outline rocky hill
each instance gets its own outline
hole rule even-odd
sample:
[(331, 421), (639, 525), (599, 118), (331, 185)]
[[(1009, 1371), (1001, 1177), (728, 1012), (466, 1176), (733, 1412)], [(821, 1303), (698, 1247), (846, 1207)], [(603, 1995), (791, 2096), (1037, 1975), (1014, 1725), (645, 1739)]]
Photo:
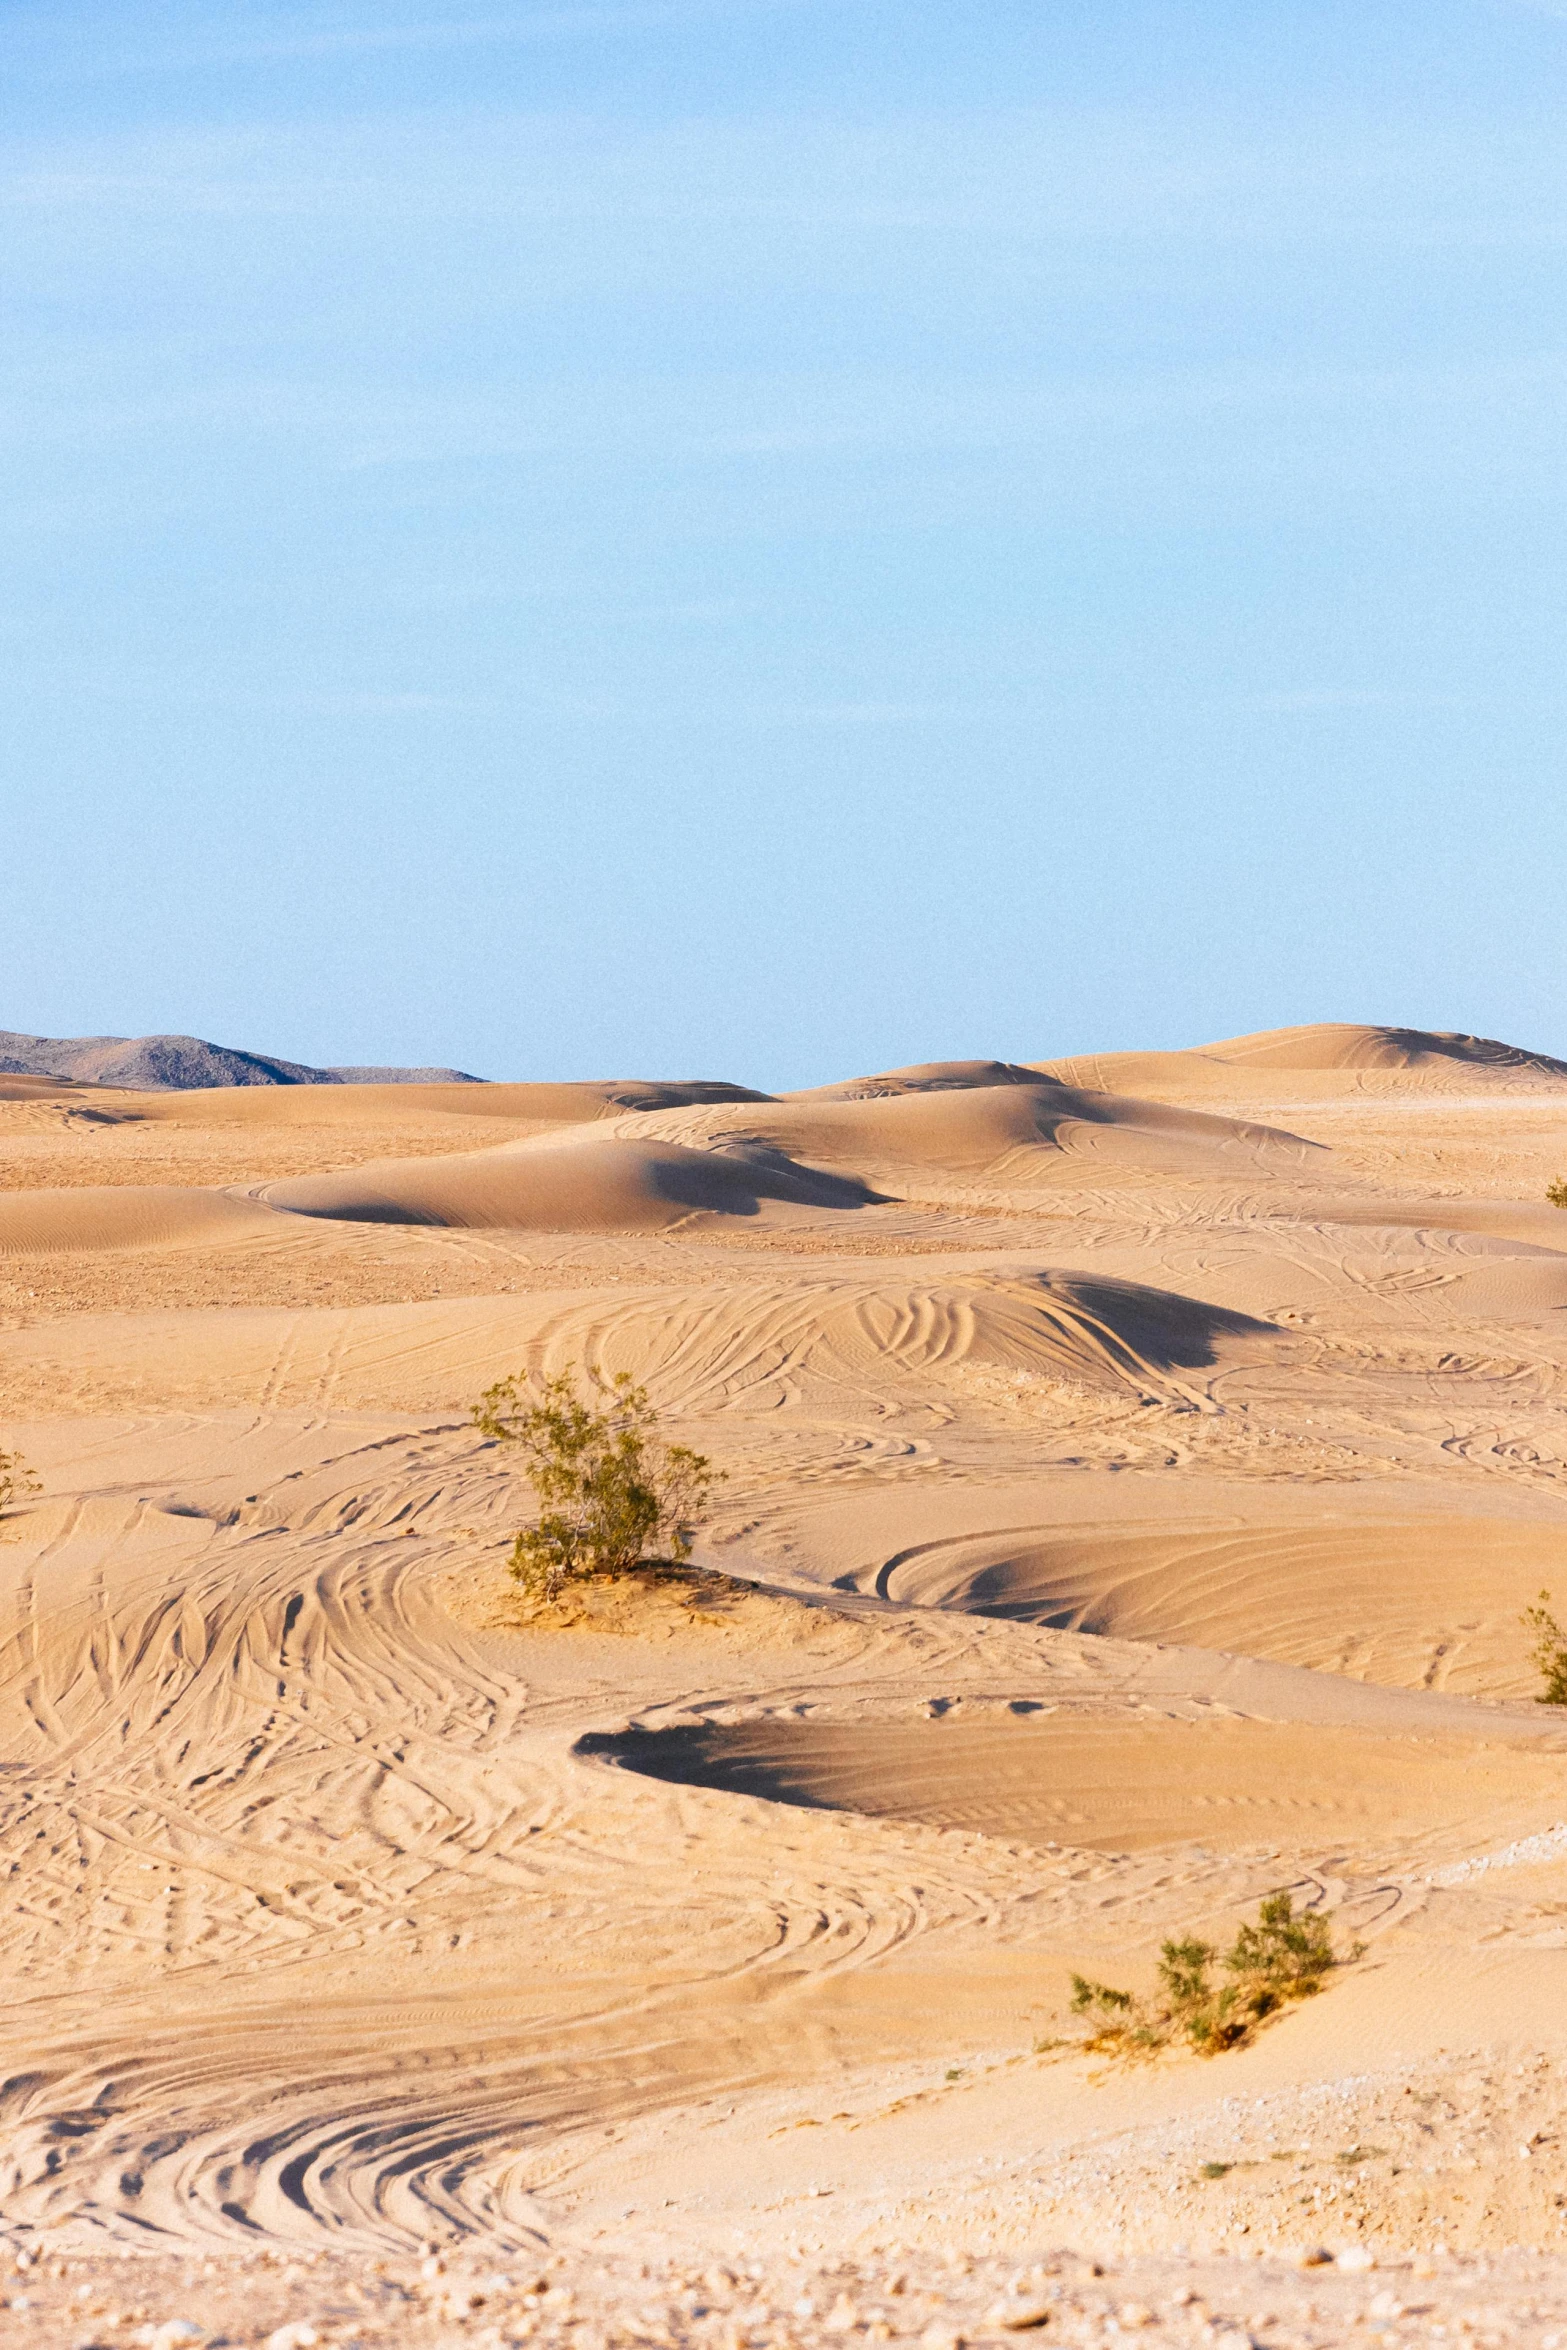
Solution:
[(54, 1077), (139, 1090), (177, 1090), (248, 1086), (483, 1082), (455, 1068), (315, 1067), (181, 1035), (159, 1035), (131, 1038), (107, 1036), (61, 1039), (0, 1030), (0, 1072)]

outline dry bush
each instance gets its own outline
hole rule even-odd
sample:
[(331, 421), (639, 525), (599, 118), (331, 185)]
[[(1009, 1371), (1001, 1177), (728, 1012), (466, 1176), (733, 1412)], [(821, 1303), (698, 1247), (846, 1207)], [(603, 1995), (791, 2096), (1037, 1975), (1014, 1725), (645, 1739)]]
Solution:
[(5, 1517), (15, 1505), (36, 1495), (42, 1490), (41, 1483), (21, 1454), (0, 1450), (0, 1518)]
[(484, 1392), (471, 1417), (490, 1438), (520, 1446), (526, 1474), (542, 1508), (536, 1524), (517, 1533), (509, 1562), (511, 1572), (531, 1597), (553, 1603), (567, 1584), (597, 1576), (613, 1576), (650, 1561), (676, 1566), (687, 1560), (716, 1475), (706, 1457), (664, 1440), (645, 1390), (624, 1372), (607, 1381), (589, 1370), (580, 1375), (589, 1397), (579, 1395), (575, 1370), (554, 1378), (501, 1380)]
[(1542, 1588), (1537, 1602), (1522, 1613), (1521, 1622), (1536, 1637), (1531, 1659), (1543, 1676), (1545, 1687), (1535, 1702), (1550, 1705), (1567, 1705), (1567, 1636), (1549, 1608), (1550, 1591)]
[(1545, 1197), (1549, 1203), (1560, 1208), (1567, 1208), (1567, 1178), (1557, 1178), (1547, 1185)]
[[(1263, 2023), (1295, 2001), (1317, 1994), (1327, 1974), (1360, 1952), (1335, 1953), (1327, 1920), (1311, 1912), (1296, 1914), (1290, 1893), (1282, 1891), (1262, 1901), (1256, 1922), (1243, 1923), (1223, 1960), (1214, 1945), (1195, 1939), (1164, 1941), (1158, 1969), (1161, 1997), (1152, 2002), (1074, 1973), (1071, 2010), (1088, 2028), (1079, 2044), (1091, 2052), (1125, 2058), (1149, 2058), (1182, 2041), (1201, 2054), (1211, 2055), (1246, 2045)], [(1217, 1962), (1230, 1980), (1216, 1983), (1212, 1970)]]

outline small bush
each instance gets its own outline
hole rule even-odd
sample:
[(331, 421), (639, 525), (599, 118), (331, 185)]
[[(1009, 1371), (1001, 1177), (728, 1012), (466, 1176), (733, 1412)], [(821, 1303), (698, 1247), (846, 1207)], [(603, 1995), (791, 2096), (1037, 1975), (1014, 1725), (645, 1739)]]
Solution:
[(40, 1482), (21, 1455), (0, 1450), (0, 1517), (4, 1516), (18, 1503), (34, 1496), (42, 1490)]
[(1559, 1178), (1548, 1184), (1545, 1195), (1548, 1202), (1556, 1207), (1567, 1209), (1567, 1178)]
[(535, 1382), (511, 1378), (486, 1389), (472, 1414), (475, 1424), (490, 1437), (521, 1447), (526, 1473), (542, 1508), (538, 1522), (515, 1536), (509, 1569), (530, 1596), (553, 1603), (568, 1582), (618, 1574), (651, 1560), (678, 1566), (688, 1557), (716, 1475), (706, 1457), (663, 1440), (645, 1390), (623, 1372), (607, 1382), (591, 1372), (583, 1374), (590, 1400), (579, 1396), (573, 1372)]
[[(1216, 1947), (1200, 1940), (1164, 1941), (1158, 1969), (1161, 1999), (1148, 2004), (1128, 1992), (1073, 1974), (1071, 2010), (1089, 2026), (1081, 2045), (1093, 2052), (1128, 2058), (1153, 2057), (1180, 2040), (1206, 2056), (1245, 2045), (1263, 2022), (1289, 2003), (1316, 1994), (1328, 1972), (1359, 1952), (1336, 1955), (1327, 1921), (1311, 1912), (1296, 1914), (1288, 1891), (1264, 1899), (1255, 1922), (1244, 1923), (1222, 1960)], [(1215, 1982), (1213, 1970), (1217, 1963), (1231, 1981)]]
[(1550, 1705), (1567, 1705), (1567, 1636), (1549, 1608), (1550, 1591), (1542, 1588), (1536, 1603), (1522, 1613), (1521, 1622), (1535, 1637), (1532, 1660), (1543, 1677), (1546, 1686), (1535, 1702)]

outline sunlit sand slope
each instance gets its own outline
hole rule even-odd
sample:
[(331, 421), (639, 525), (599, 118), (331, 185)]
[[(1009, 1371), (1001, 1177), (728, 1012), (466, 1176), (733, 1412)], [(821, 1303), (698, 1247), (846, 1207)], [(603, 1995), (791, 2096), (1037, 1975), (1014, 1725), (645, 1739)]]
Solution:
[(1244, 1035), (1186, 1051), (1091, 1054), (1040, 1064), (1041, 1069), (1067, 1082), (1128, 1091), (1147, 1084), (1160, 1095), (1236, 1097), (1271, 1089), (1274, 1099), (1335, 1096), (1348, 1091), (1439, 1093), (1557, 1090), (1567, 1086), (1567, 1061), (1493, 1040), (1464, 1034), (1342, 1023), (1324, 1024)]
[(903, 1560), (881, 1580), (887, 1595), (926, 1606), (952, 1607), (1140, 1640), (1169, 1641), (1299, 1664), (1397, 1686), (1526, 1697), (1535, 1685), (1518, 1635), (1521, 1612), (1552, 1580), (1567, 1588), (1567, 1527), (1491, 1520), (1389, 1519), (1358, 1516), (1340, 1524), (1220, 1525), (1042, 1534), (1036, 1541), (972, 1538), (927, 1548)]
[(208, 1246), (221, 1241), (233, 1242), (274, 1231), (280, 1220), (261, 1205), (216, 1192), (152, 1186), (87, 1188), (0, 1194), (0, 1255), (31, 1255), (80, 1250), (160, 1248), (179, 1245)]
[(852, 1168), (900, 1196), (953, 1197), (977, 1185), (990, 1195), (1138, 1176), (1185, 1175), (1219, 1180), (1320, 1173), (1329, 1154), (1308, 1140), (1264, 1125), (1036, 1079), (1025, 1082), (940, 1085), (737, 1110), (665, 1112), (651, 1122), (669, 1138), (714, 1148), (750, 1141), (825, 1165)]
[(1219, 1368), (1273, 1359), (1287, 1339), (1253, 1319), (1126, 1282), (999, 1267), (995, 1272), (940, 1280), (761, 1276), (741, 1284), (606, 1289), (298, 1314), (186, 1313), (70, 1320), (0, 1335), (0, 1375), (94, 1410), (129, 1400), (212, 1404), (243, 1399), (278, 1408), (459, 1409), (493, 1379), (530, 1368), (553, 1373), (580, 1362), (606, 1374), (633, 1371), (667, 1408), (688, 1414), (719, 1410), (771, 1413), (790, 1405), (881, 1414), (895, 1407), (951, 1415), (944, 1379), (969, 1367), (1032, 1378), (1068, 1379), (1090, 1391), (1192, 1406)]
[(1114, 1853), (1181, 1847), (1198, 1835), (1210, 1847), (1320, 1846), (1372, 1835), (1438, 1835), (1457, 1809), (1479, 1824), (1493, 1805), (1504, 1830), (1524, 1775), (1532, 1773), (1540, 1798), (1552, 1802), (1557, 1759), (1476, 1752), (1474, 1742), (1319, 1727), (1305, 1740), (1298, 1725), (1255, 1720), (1117, 1723), (1043, 1718), (1037, 1701), (1015, 1700), (1004, 1720), (888, 1722), (777, 1721), (667, 1730), (607, 1740), (598, 1748), (640, 1775), (799, 1806), (845, 1810), (1055, 1848), (1066, 1845)]
[(1369, 1027), (1346, 1023), (1329, 1023), (1310, 1027), (1261, 1032), (1231, 1038), (1203, 1049), (1220, 1060), (1289, 1071), (1310, 1068), (1354, 1069), (1371, 1068), (1446, 1074), (1455, 1069), (1513, 1076), (1544, 1076), (1567, 1081), (1567, 1061), (1474, 1035), (1393, 1027)]
[(812, 1208), (862, 1207), (883, 1196), (856, 1170), (872, 1168), (883, 1187), (972, 1172), (1004, 1186), (1049, 1183), (1073, 1160), (1155, 1171), (1212, 1173), (1221, 1169), (1295, 1168), (1322, 1154), (1298, 1138), (1255, 1125), (1035, 1082), (942, 1087), (792, 1105), (665, 1107), (618, 1123), (614, 1133), (520, 1143), (464, 1158), (371, 1165), (341, 1177), (316, 1177), (269, 1186), (265, 1197), (277, 1208), (347, 1219), (549, 1229), (645, 1230), (695, 1214), (755, 1215), (764, 1200)]
[(351, 1088), (243, 1087), (146, 1092), (70, 1080), (0, 1072), (0, 1100), (50, 1105), (104, 1123), (139, 1123), (179, 1128), (217, 1123), (263, 1131), (288, 1126), (330, 1124), (349, 1132), (407, 1119), (484, 1118), (547, 1126), (569, 1126), (633, 1112), (702, 1103), (762, 1101), (771, 1097), (723, 1080), (610, 1080), (556, 1083), (420, 1084), (415, 1092), (406, 1085), (370, 1083)]
[(507, 1146), (462, 1158), (368, 1165), (347, 1176), (306, 1178), (269, 1187), (269, 1203), (296, 1213), (355, 1221), (515, 1227), (549, 1230), (637, 1230), (663, 1228), (694, 1216), (756, 1216), (766, 1202), (815, 1209), (861, 1208), (880, 1197), (862, 1182), (793, 1162), (780, 1153), (754, 1149), (695, 1151), (668, 1141), (588, 1136)]

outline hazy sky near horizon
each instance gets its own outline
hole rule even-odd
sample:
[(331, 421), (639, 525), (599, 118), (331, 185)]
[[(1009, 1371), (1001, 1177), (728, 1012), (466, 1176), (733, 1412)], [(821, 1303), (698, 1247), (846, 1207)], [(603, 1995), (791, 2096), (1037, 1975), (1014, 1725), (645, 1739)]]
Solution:
[(0, 6), (4, 765), (4, 1025), (49, 1033), (183, 1031), (318, 1062), (454, 1062), (489, 1076), (721, 1075), (781, 1088), (915, 1059), (1169, 1045), (1317, 1018), (1468, 1028), (1567, 1055), (1567, 141), (1567, 1), (739, 0), (216, 0)]

